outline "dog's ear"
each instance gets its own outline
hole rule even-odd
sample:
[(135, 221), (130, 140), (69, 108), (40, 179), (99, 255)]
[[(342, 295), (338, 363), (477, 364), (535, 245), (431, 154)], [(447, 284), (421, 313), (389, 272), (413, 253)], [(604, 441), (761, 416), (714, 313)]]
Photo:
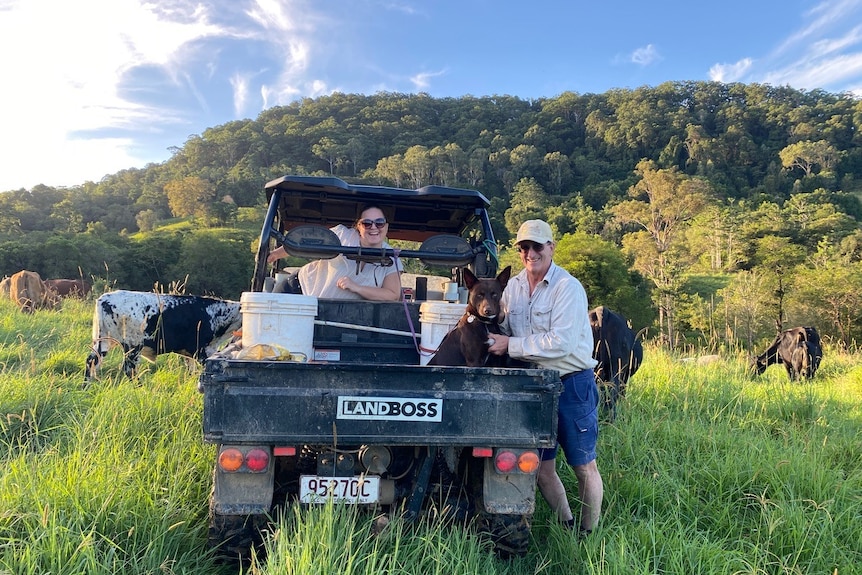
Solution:
[(511, 266), (507, 266), (498, 274), (496, 278), (503, 288), (505, 288), (510, 278), (511, 272)]
[(464, 282), (467, 289), (470, 290), (479, 280), (469, 269), (465, 267), (462, 271), (463, 277)]

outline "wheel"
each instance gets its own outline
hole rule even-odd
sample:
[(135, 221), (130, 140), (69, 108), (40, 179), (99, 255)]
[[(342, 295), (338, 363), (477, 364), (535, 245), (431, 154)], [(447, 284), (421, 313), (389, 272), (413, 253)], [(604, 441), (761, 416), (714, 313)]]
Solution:
[(208, 542), (209, 547), (214, 550), (215, 557), (220, 563), (237, 564), (248, 564), (251, 558), (252, 548), (258, 557), (262, 557), (263, 549), (261, 530), (266, 528), (268, 522), (266, 517), (261, 515), (223, 515), (215, 513), (211, 507), (209, 515)]
[(529, 546), (531, 526), (531, 516), (525, 515), (499, 514), (492, 514), (485, 512), (481, 512), (479, 517), (480, 525), (480, 533), (488, 537), (494, 543), (496, 553), (503, 559), (526, 556)]
[(500, 558), (506, 559), (525, 556), (529, 548), (532, 514), (496, 514), (485, 511), (483, 495), (483, 478), (484, 466), (482, 460), (470, 457), (465, 466), (467, 475), (466, 480), (473, 503), (472, 508), (475, 514), (479, 534), (493, 542), (495, 551)]

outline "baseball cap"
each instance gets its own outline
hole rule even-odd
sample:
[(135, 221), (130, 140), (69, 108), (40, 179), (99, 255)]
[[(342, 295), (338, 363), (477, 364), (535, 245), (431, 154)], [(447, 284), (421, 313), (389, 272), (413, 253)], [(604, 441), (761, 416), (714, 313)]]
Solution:
[(525, 241), (532, 241), (539, 244), (545, 244), (549, 242), (553, 242), (553, 234), (549, 224), (541, 220), (527, 220), (521, 224), (516, 236), (515, 244)]

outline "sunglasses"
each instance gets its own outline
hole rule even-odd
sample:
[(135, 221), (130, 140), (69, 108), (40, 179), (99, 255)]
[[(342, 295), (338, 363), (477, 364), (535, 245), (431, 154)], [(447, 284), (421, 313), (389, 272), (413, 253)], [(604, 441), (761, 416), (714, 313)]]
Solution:
[(531, 249), (536, 253), (541, 253), (544, 249), (547, 244), (541, 244), (533, 242), (525, 241), (517, 244), (516, 248), (519, 253), (527, 253)]
[(387, 226), (387, 221), (383, 218), (379, 218), (374, 220), (367, 219), (361, 220), (359, 222), (363, 227), (367, 229), (371, 228), (375, 225), (378, 229), (382, 229), (386, 224)]

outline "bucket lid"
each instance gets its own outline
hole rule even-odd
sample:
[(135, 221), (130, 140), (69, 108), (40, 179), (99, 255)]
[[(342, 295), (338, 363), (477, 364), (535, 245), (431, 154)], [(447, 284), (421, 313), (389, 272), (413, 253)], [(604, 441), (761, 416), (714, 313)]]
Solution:
[(258, 292), (242, 292), (240, 302), (265, 302), (288, 303), (292, 303), (300, 305), (308, 305), (316, 307), (318, 298), (315, 296), (296, 294), (284, 293)]
[(438, 316), (448, 318), (453, 318), (457, 319), (461, 317), (466, 310), (467, 304), (453, 303), (442, 301), (425, 301), (420, 306), (420, 322), (423, 318), (435, 318)]

